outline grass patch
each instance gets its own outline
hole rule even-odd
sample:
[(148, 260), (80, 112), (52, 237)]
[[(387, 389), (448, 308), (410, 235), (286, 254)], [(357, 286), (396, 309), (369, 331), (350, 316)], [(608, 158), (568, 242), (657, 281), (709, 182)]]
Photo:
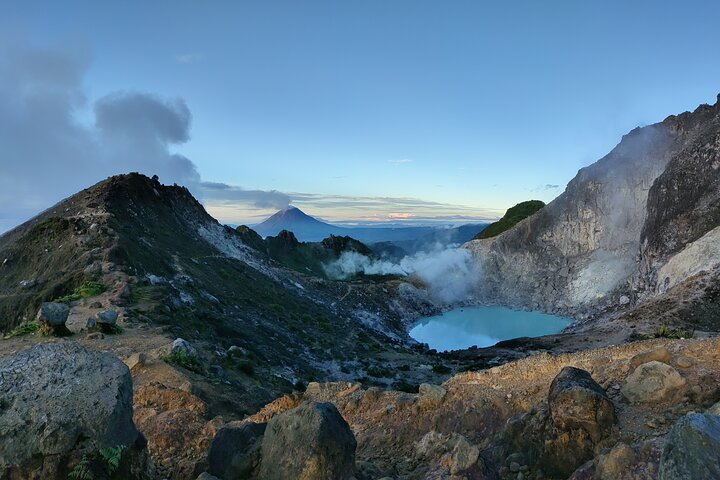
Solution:
[(694, 330), (690, 331), (685, 329), (679, 328), (672, 329), (666, 324), (661, 324), (656, 330), (653, 335), (653, 338), (687, 339), (694, 337)]
[(31, 322), (26, 322), (19, 325), (12, 330), (3, 337), (4, 339), (8, 339), (21, 336), (35, 334), (40, 328), (40, 324), (35, 321), (29, 321)]
[(92, 281), (86, 281), (69, 294), (55, 300), (61, 303), (69, 303), (78, 300), (95, 296), (104, 292), (108, 289), (104, 284)]
[(188, 355), (188, 354), (182, 351), (174, 351), (164, 357), (163, 356), (163, 360), (168, 363), (177, 365), (197, 373), (202, 373), (202, 367), (197, 357)]

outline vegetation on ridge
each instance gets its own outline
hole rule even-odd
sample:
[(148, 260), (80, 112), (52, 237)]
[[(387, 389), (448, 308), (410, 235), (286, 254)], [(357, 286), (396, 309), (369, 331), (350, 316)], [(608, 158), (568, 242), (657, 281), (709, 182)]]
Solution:
[(545, 206), (545, 203), (539, 200), (529, 200), (518, 204), (508, 209), (504, 216), (499, 220), (489, 225), (474, 237), (477, 239), (482, 239), (494, 237), (504, 232), (526, 218), (532, 215)]

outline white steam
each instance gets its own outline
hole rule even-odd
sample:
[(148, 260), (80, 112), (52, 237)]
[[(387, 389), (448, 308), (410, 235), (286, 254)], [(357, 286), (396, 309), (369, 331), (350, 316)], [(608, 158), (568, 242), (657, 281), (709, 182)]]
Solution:
[(324, 266), (326, 272), (329, 277), (335, 279), (346, 279), (359, 273), (367, 275), (398, 275), (419, 278), (425, 285), (428, 292), (434, 300), (448, 304), (455, 303), (466, 299), (472, 294), (480, 279), (480, 269), (479, 265), (472, 256), (471, 252), (466, 249), (454, 247), (439, 247), (429, 252), (420, 252), (405, 257), (398, 262), (381, 259), (374, 259), (356, 252), (344, 252), (339, 259)]

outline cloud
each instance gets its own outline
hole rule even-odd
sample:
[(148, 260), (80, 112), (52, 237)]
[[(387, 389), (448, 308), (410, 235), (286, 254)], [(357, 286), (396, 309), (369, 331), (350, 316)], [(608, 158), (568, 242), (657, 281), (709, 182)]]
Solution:
[(205, 195), (217, 201), (247, 202), (254, 205), (275, 206), (288, 202), (286, 196), (277, 192), (248, 191), (236, 186), (203, 184), (195, 165), (189, 158), (169, 151), (172, 146), (189, 141), (192, 115), (182, 98), (166, 98), (147, 93), (129, 91), (109, 93), (90, 105), (82, 82), (88, 66), (87, 58), (75, 49), (51, 48), (37, 48), (17, 42), (3, 42), (0, 46), (0, 202), (0, 233), (20, 223), (60, 200), (111, 175), (135, 171), (150, 175), (157, 174), (164, 183), (176, 183), (184, 185), (201, 198)]
[(200, 53), (184, 53), (175, 55), (175, 60), (179, 63), (186, 64), (196, 62), (202, 59), (203, 55)]
[(164, 99), (153, 95), (138, 93), (117, 92), (101, 98), (95, 104), (96, 125), (104, 134), (117, 135), (136, 141), (142, 140), (158, 141), (162, 143), (183, 143), (188, 141), (191, 119), (191, 112), (182, 98), (170, 99)]
[(535, 186), (537, 187), (529, 188), (528, 191), (533, 192), (540, 193), (559, 189), (561, 185), (555, 184), (544, 184), (539, 185)]
[(395, 159), (391, 160), (388, 160), (388, 163), (399, 165), (408, 164), (413, 162), (413, 160), (409, 159)]
[(252, 190), (247, 190), (240, 187), (228, 185), (224, 183), (208, 182), (203, 182), (200, 185), (203, 199), (209, 203), (231, 205), (239, 202), (251, 204), (258, 208), (266, 208), (281, 209), (287, 207), (290, 203), (290, 198), (287, 194), (274, 190), (270, 191)]

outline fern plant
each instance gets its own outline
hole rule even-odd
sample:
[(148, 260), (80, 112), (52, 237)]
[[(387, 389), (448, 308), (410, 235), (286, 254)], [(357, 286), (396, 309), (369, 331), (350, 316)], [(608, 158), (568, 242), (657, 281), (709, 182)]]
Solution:
[(113, 447), (105, 447), (100, 449), (99, 452), (100, 457), (104, 460), (105, 465), (108, 476), (112, 476), (116, 472), (119, 467), (122, 455), (127, 446), (124, 445), (120, 445)]
[(87, 455), (83, 455), (83, 456), (79, 463), (69, 472), (68, 477), (69, 480), (94, 480), (94, 476), (90, 468), (90, 459)]
[(116, 473), (119, 468), (123, 453), (128, 446), (123, 445), (119, 445), (114, 447), (104, 447), (89, 454), (85, 454), (77, 465), (68, 473), (68, 480), (96, 480), (90, 464), (95, 461), (101, 464), (108, 478), (110, 478)]

